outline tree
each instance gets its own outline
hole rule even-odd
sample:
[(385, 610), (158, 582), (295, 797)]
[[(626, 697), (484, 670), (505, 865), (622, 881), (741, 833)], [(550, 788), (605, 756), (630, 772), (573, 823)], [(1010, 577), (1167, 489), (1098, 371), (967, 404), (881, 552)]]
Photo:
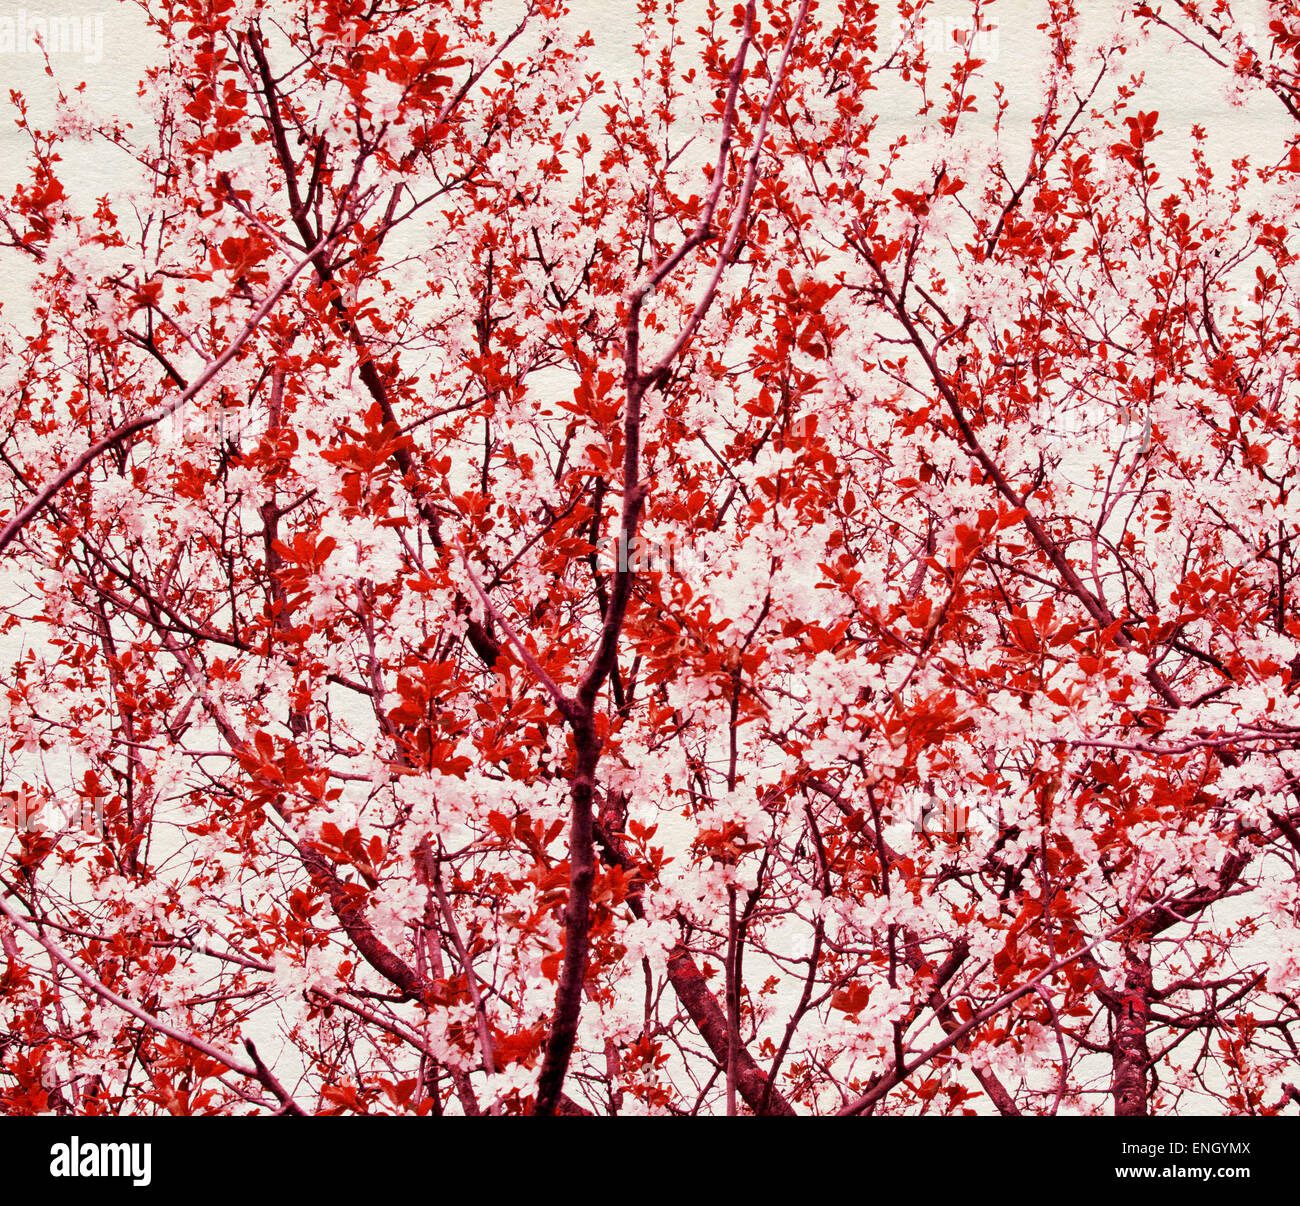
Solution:
[[(31, 276), (30, 304), (8, 303), (3, 387), (4, 797), (9, 831), (0, 872), (0, 1100), (8, 1113), (1272, 1113), (1295, 1110), (1300, 626), (1296, 611), (1297, 298), (1292, 241), (1300, 130), (1278, 124), (1268, 151), (1225, 161), (1207, 130), (1159, 112), (1134, 61), (1203, 62), (1250, 112), (1293, 122), (1300, 12), (1287, 0), (1253, 31), (1207, 3), (1118, 6), (1102, 21), (1065, 0), (1033, 5), (1044, 71), (1032, 89), (996, 51), (993, 5), (639, 1), (633, 70), (614, 80), (593, 69), (595, 9), (530, 0), (508, 26), (479, 0), (146, 0), (141, 33), (157, 51), (134, 121), (62, 88), (50, 123), (13, 96), (27, 173), (0, 208), (8, 263)], [(111, 155), (122, 190), (79, 198), (69, 163)]]

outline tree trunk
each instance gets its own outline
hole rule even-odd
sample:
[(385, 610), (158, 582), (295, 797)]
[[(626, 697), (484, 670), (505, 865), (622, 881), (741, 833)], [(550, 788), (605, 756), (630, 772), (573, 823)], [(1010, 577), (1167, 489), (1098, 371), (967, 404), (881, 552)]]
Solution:
[(1150, 1058), (1147, 1042), (1152, 984), (1149, 945), (1141, 937), (1125, 943), (1126, 976), (1116, 1015), (1116, 1024), (1112, 1048), (1113, 1077), (1112, 1086), (1116, 1116), (1147, 1116), (1148, 1073)]

